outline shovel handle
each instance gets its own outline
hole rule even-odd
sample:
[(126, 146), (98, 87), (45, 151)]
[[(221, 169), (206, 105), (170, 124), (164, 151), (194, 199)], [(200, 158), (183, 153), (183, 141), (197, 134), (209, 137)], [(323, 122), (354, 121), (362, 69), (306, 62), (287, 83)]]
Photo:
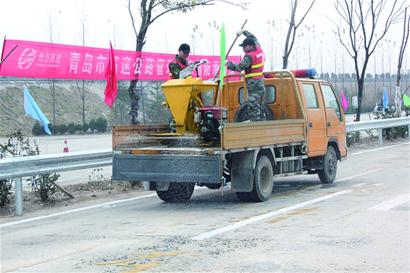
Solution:
[[(236, 36), (230, 47), (225, 56), (225, 58), (226, 60), (229, 55), (230, 51), (232, 50), (233, 46), (236, 42), (239, 37), (239, 35), (236, 35)], [(216, 80), (220, 73), (221, 67), (219, 67), (218, 71), (215, 76), (214, 78), (214, 82)], [(243, 24), (241, 28), (242, 31), (245, 26), (248, 20), (246, 19)]]
[[(230, 47), (225, 56), (225, 60), (229, 55), (230, 51), (232, 50), (233, 46), (236, 42), (239, 37), (239, 35), (236, 35), (236, 36), (233, 42)], [(247, 22), (247, 19), (246, 19), (243, 24), (241, 28), (242, 31), (245, 26)]]

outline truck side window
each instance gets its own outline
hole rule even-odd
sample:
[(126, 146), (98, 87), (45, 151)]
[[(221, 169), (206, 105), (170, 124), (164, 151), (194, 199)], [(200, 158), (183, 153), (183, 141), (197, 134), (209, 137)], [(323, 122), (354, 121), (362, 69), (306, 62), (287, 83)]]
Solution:
[(335, 95), (331, 87), (327, 85), (321, 85), (322, 90), (324, 99), (325, 105), (326, 108), (330, 108), (335, 109), (337, 115), (340, 121), (342, 121), (342, 118), (340, 108)]
[[(266, 85), (265, 88), (264, 104), (271, 104), (275, 102), (276, 98), (276, 90), (275, 86), (271, 85)], [(244, 89), (245, 88), (241, 87), (238, 92), (239, 103), (242, 105), (242, 104), (246, 102), (246, 100), (244, 94)]]
[(307, 108), (311, 109), (314, 108), (318, 108), (318, 104), (316, 95), (315, 91), (314, 86), (313, 84), (303, 84), (304, 95), (306, 100)]

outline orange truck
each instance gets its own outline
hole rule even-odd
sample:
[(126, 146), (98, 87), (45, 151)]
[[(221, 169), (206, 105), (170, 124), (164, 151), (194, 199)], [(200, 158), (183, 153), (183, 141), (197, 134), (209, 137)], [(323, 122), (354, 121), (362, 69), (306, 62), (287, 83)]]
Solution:
[(113, 180), (143, 181), (145, 189), (156, 191), (159, 198), (166, 202), (185, 202), (191, 198), (195, 185), (218, 189), (230, 183), (231, 189), (241, 201), (259, 202), (268, 200), (274, 188), (276, 177), (303, 174), (317, 174), (322, 184), (332, 183), (335, 179), (338, 161), (347, 157), (345, 119), (344, 114), (331, 83), (306, 76), (311, 72), (282, 70), (284, 71), (265, 72), (265, 85), (266, 89), (263, 109), (268, 117), (267, 121), (247, 121), (247, 94), (245, 82), (237, 75), (225, 76), (223, 86), (213, 82), (206, 82), (199, 78), (176, 79), (165, 82), (162, 87), (166, 100), (165, 105), (170, 109), (173, 119), (170, 124), (158, 125), (122, 125), (113, 127)]

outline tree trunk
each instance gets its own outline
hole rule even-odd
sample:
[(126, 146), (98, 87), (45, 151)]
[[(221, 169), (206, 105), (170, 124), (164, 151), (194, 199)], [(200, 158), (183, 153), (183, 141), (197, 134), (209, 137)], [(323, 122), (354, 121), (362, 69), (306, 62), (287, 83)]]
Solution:
[(85, 80), (82, 80), (82, 123), (83, 131), (85, 131)]
[(358, 122), (360, 121), (361, 111), (362, 100), (363, 96), (364, 86), (364, 78), (361, 77), (357, 79), (358, 85), (358, 106), (356, 112), (356, 117), (355, 121)]
[(399, 117), (401, 116), (401, 112), (402, 98), (400, 89), (401, 73), (401, 67), (399, 64), (397, 71), (396, 88), (395, 87), (394, 99), (396, 111), (395, 115)]
[(291, 23), (290, 21), (289, 26), (285, 43), (285, 46), (283, 56), (283, 60), (282, 69), (287, 69), (288, 67), (288, 61), (290, 53), (289, 50), (290, 45), (291, 41), (290, 41), (293, 28), (294, 24), (294, 16), (293, 11), (292, 12)]
[(53, 128), (56, 128), (54, 127), (56, 124), (56, 102), (55, 85), (55, 79), (53, 79), (52, 82), (52, 91), (53, 107)]
[[(139, 102), (141, 94), (140, 95), (140, 90), (137, 89), (137, 84), (139, 80), (140, 68), (141, 67), (138, 67), (140, 63), (137, 60), (135, 71), (135, 75), (134, 75), (136, 78), (130, 82), (130, 85), (128, 89), (131, 104), (130, 105), (130, 110), (129, 114), (131, 117), (131, 124), (136, 125), (134, 124), (139, 124), (138, 118)], [(137, 42), (136, 50), (137, 52), (141, 52), (144, 44), (144, 40), (143, 35), (138, 35)]]

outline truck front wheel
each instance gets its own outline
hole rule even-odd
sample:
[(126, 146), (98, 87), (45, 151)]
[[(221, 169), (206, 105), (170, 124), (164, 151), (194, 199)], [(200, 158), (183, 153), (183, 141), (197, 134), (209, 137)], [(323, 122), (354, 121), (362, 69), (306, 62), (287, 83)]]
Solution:
[(254, 177), (253, 190), (250, 192), (237, 192), (236, 194), (238, 198), (242, 201), (247, 201), (262, 202), (268, 200), (272, 193), (273, 187), (273, 172), (272, 163), (268, 156), (264, 155), (258, 157), (256, 164)]
[(156, 191), (159, 198), (164, 201), (174, 203), (185, 202), (189, 200), (193, 194), (195, 183), (178, 183), (172, 182), (174, 183), (169, 183), (169, 187), (168, 190), (164, 191)]
[(328, 146), (328, 148), (325, 157), (324, 155), (323, 169), (318, 171), (318, 173), (321, 183), (325, 184), (329, 184), (334, 182), (336, 176), (337, 170), (337, 161), (338, 161), (335, 149), (331, 146)]

